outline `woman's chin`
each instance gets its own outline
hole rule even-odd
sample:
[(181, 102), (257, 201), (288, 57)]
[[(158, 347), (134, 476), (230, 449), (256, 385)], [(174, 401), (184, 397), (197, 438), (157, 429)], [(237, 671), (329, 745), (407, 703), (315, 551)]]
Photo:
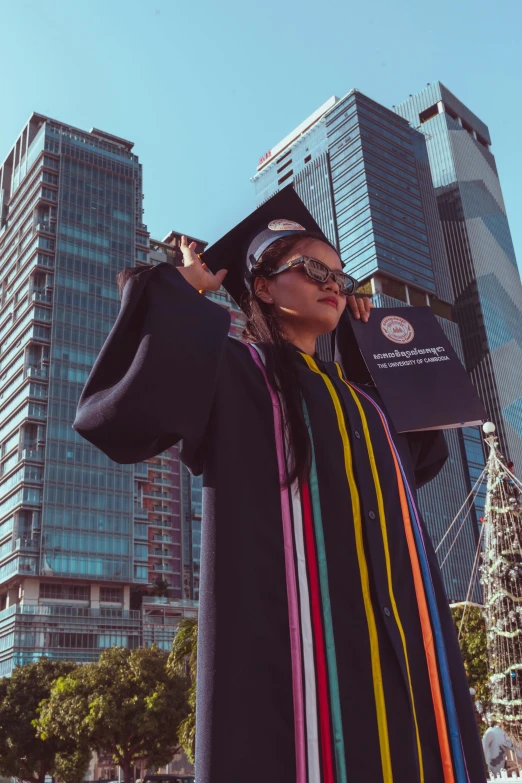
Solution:
[(340, 318), (340, 314), (332, 308), (332, 313), (325, 314), (315, 320), (316, 328), (318, 336), (324, 334), (326, 334), (334, 330), (337, 326), (339, 322)]

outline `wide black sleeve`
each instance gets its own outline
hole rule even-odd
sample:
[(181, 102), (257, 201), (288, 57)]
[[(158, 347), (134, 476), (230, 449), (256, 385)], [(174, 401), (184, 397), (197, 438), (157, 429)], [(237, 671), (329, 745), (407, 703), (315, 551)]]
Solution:
[(230, 318), (226, 310), (203, 296), (187, 283), (176, 268), (168, 264), (160, 264), (134, 274), (125, 285), (120, 312), (92, 370), (82, 393), (73, 427), (82, 436), (118, 463), (133, 463), (150, 458), (182, 439), (191, 452), (195, 452), (203, 441), (210, 415), (222, 358), (227, 342)]
[(407, 437), (412, 458), (414, 469), (416, 487), (419, 488), (435, 478), (444, 466), (449, 455), (447, 444), (442, 430), (431, 430), (425, 431), (407, 433)]

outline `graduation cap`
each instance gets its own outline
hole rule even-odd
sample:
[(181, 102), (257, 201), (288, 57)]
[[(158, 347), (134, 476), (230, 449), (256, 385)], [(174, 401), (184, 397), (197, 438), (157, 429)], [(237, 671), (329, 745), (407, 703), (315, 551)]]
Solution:
[(205, 250), (201, 257), (213, 274), (222, 269), (228, 269), (223, 285), (239, 306), (243, 306), (245, 298), (249, 291), (248, 277), (252, 267), (271, 244), (281, 238), (293, 235), (320, 239), (338, 251), (318, 225), (291, 185), (288, 185), (259, 207), (235, 227), (210, 247)]

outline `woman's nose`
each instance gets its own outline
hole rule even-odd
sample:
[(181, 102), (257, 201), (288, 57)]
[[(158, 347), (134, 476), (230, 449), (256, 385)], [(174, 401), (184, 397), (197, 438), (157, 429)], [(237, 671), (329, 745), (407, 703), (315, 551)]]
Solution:
[(338, 284), (331, 274), (322, 286), (323, 290), (327, 290), (334, 291), (339, 296), (340, 289)]

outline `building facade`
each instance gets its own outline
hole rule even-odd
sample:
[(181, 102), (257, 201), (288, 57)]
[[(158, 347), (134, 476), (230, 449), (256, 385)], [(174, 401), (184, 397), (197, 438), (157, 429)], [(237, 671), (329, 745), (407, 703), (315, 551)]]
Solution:
[(405, 118), (425, 136), (455, 297), (454, 313), (461, 332), (466, 367), (497, 428), (501, 449), (507, 458), (515, 461), (515, 470), (522, 470), (522, 287), (494, 156), (491, 151), (491, 139), (488, 127), (441, 83), (437, 81), (395, 108), (396, 113)]
[[(253, 179), (258, 205), (269, 198), (280, 188), (291, 183), (330, 240), (337, 245), (345, 269), (362, 283), (360, 290), (372, 296), (376, 306), (430, 306), (460, 357), (464, 357), (458, 326), (453, 319), (454, 298), (443, 234), (432, 184), (425, 138), (404, 119), (353, 89), (344, 99), (332, 98), (300, 126), (261, 159)], [(419, 504), (436, 547), (463, 504), (469, 513), (461, 528), (457, 544), (452, 546), (452, 535), (445, 539), (438, 553), (449, 600), (463, 599), (467, 593), (477, 545), (477, 519), (481, 507), (466, 507), (465, 499), (484, 464), (479, 433), (476, 427), (446, 432), (450, 456), (447, 464), (436, 479), (420, 491)], [(475, 588), (473, 598), (479, 597)]]

